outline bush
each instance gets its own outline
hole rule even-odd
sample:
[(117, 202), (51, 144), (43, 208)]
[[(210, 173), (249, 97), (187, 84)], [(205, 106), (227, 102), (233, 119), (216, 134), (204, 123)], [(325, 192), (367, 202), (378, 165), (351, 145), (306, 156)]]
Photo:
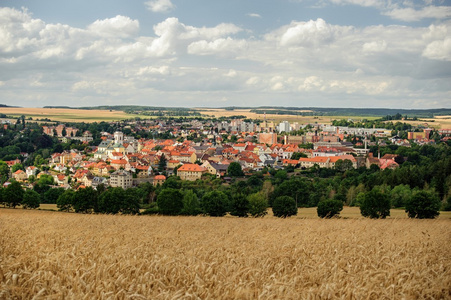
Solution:
[(245, 195), (241, 193), (237, 193), (239, 194), (236, 194), (232, 197), (230, 214), (234, 216), (242, 217), (246, 217), (248, 216), (249, 208), (249, 201)]
[(144, 210), (144, 211), (139, 214), (143, 215), (152, 215), (160, 213), (156, 202), (152, 202), (154, 203), (150, 203), (148, 208)]
[(339, 215), (340, 213), (343, 209), (343, 202), (339, 200), (325, 200), (318, 203), (317, 212), (318, 216), (321, 218), (331, 218), (336, 215)]
[(274, 216), (284, 218), (297, 214), (297, 209), (295, 200), (292, 197), (288, 196), (280, 196), (275, 199), (272, 208)]
[(441, 204), (439, 197), (434, 192), (428, 191), (422, 191), (414, 193), (412, 197), (407, 201), (405, 210), (410, 218), (429, 219), (435, 218), (439, 215), (439, 211)]
[(157, 202), (160, 213), (164, 215), (179, 215), (183, 208), (183, 197), (182, 193), (178, 190), (171, 188), (166, 188), (161, 191), (157, 198)]
[(207, 193), (203, 196), (201, 205), (205, 213), (211, 216), (218, 217), (224, 216), (227, 212), (228, 202), (228, 198), (226, 194), (220, 191), (215, 190)]
[(381, 218), (383, 219), (390, 215), (390, 211), (391, 205), (388, 195), (382, 192), (377, 188), (373, 188), (371, 191), (364, 194), (363, 201), (360, 206), (361, 215), (365, 217), (376, 218)]
[(268, 203), (265, 196), (264, 197), (263, 193), (259, 192), (260, 193), (255, 193), (250, 195), (247, 197), (249, 204), (249, 214), (253, 217), (264, 217), (267, 213)]

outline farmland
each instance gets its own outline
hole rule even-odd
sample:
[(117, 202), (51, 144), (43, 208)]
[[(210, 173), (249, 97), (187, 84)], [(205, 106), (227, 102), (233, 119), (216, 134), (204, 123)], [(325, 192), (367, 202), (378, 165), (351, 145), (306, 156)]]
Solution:
[(31, 117), (33, 120), (46, 118), (53, 121), (68, 122), (94, 122), (120, 120), (127, 119), (135, 117), (135, 115), (127, 114), (124, 111), (96, 110), (68, 109), (64, 108), (25, 108), (5, 107), (1, 107), (0, 112), (9, 116), (19, 117), (23, 114), (26, 118)]
[(451, 294), (451, 256), (450, 252), (451, 224), (449, 219), (427, 220), (396, 219), (374, 220), (357, 218), (324, 220), (295, 218), (283, 219), (268, 217), (257, 219), (189, 217), (85, 215), (58, 212), (0, 209), (0, 299), (19, 298), (30, 299), (36, 296), (49, 299), (73, 298), (189, 299), (198, 298), (255, 299), (282, 298), (297, 299), (320, 298), (394, 299), (409, 298), (449, 298)]

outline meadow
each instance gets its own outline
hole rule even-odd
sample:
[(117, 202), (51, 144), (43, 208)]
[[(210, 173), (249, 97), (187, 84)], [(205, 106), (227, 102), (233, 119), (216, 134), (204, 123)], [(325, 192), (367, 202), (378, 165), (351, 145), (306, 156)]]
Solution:
[(20, 209), (0, 209), (0, 299), (282, 299), (329, 299), (333, 298), (354, 299), (443, 299), (451, 297), (451, 223), (450, 219), (416, 220), (396, 218), (384, 220), (374, 220), (358, 218), (324, 220), (295, 217), (287, 219), (268, 217), (259, 219), (191, 217), (87, 215), (46, 211), (27, 211)]

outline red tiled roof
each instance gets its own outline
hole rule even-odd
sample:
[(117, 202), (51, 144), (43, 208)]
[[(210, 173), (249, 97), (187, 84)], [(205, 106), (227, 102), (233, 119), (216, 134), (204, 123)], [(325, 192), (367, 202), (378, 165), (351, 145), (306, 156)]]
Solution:
[(177, 170), (180, 171), (198, 172), (202, 172), (206, 171), (206, 168), (198, 165), (196, 164), (184, 164)]

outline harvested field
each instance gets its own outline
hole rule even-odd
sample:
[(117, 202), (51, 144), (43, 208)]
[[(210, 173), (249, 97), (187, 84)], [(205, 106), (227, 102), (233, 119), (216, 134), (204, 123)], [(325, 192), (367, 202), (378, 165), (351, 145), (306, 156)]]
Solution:
[(94, 122), (120, 120), (133, 118), (139, 115), (127, 114), (122, 111), (96, 110), (69, 109), (59, 108), (24, 108), (2, 107), (0, 110), (1, 113), (17, 117), (23, 115), (27, 118), (32, 116), (33, 120), (47, 118), (53, 121), (68, 122)]
[(57, 212), (0, 209), (0, 299), (137, 299), (311, 299), (315, 298), (378, 299), (406, 299), (419, 298), (442, 299), (451, 297), (451, 221), (447, 219), (427, 220), (393, 219), (387, 220), (347, 219), (320, 220), (316, 219), (282, 219), (270, 218), (256, 219), (187, 217), (83, 215)]

